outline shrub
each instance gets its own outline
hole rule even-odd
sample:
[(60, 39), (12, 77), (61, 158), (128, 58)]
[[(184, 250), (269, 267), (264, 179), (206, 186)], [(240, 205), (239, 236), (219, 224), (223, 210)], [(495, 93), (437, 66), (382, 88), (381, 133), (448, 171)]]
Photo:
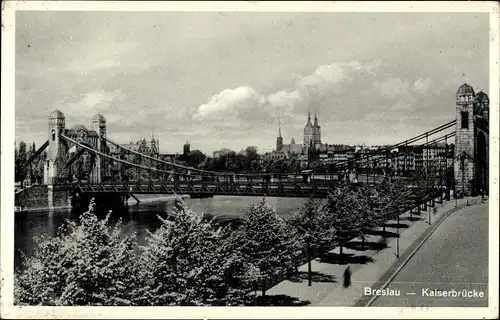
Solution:
[(210, 305), (236, 305), (244, 303), (247, 294), (241, 288), (245, 279), (244, 261), (236, 254), (227, 250), (232, 246), (226, 240), (224, 229), (214, 227), (211, 221), (205, 221), (202, 215), (194, 213), (187, 208), (182, 201), (176, 200), (173, 213), (168, 220), (160, 218), (162, 222), (161, 226), (156, 232), (151, 233), (143, 250), (140, 269), (146, 285), (142, 291), (144, 299), (141, 304), (152, 305), (189, 305), (193, 306)]
[(108, 221), (109, 215), (104, 220), (99, 220), (94, 213), (95, 203), (92, 199), (88, 211), (80, 216), (80, 225), (68, 221), (66, 229), (61, 229), (56, 237), (45, 236), (36, 240), (36, 245), (34, 255), (25, 259), (20, 272), (16, 273), (15, 284), (15, 300), (17, 304), (74, 306), (75, 305), (135, 305), (137, 298), (137, 288), (141, 288), (141, 282), (137, 275), (134, 263), (137, 259), (134, 249), (136, 245), (135, 237), (123, 236), (120, 232), (120, 223), (111, 228)]

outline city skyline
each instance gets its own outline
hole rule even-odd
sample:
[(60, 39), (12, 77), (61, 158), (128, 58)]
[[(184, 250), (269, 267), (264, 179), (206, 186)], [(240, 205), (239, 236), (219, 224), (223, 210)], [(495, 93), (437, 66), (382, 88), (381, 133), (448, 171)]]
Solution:
[(426, 131), (455, 117), (455, 92), (465, 82), (489, 94), (488, 13), (324, 13), (142, 12), (18, 12), (16, 27), (16, 140), (41, 145), (47, 138), (48, 114), (57, 108), (66, 115), (67, 128), (81, 123), (89, 128), (92, 116), (98, 112), (106, 117), (109, 137), (122, 143), (149, 137), (153, 129), (162, 153), (180, 152), (185, 142), (207, 154), (225, 147), (238, 151), (250, 145), (257, 146), (261, 153), (275, 149), (279, 118), (284, 142), (301, 141), (308, 110), (317, 114), (324, 142), (330, 144), (356, 144), (377, 145), (390, 144)]

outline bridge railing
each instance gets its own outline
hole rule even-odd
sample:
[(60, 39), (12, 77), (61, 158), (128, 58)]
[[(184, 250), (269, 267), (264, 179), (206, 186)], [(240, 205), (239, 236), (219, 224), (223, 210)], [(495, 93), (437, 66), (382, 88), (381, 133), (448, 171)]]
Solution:
[(154, 193), (159, 194), (176, 194), (205, 195), (243, 195), (268, 196), (278, 195), (285, 196), (308, 197), (314, 194), (323, 198), (334, 185), (333, 183), (309, 183), (307, 184), (295, 182), (276, 182), (272, 183), (262, 182), (236, 182), (190, 181), (170, 181), (152, 182), (132, 182), (95, 184), (81, 183), (76, 182), (71, 184), (73, 188), (78, 187), (81, 192), (99, 194), (105, 193), (140, 194)]

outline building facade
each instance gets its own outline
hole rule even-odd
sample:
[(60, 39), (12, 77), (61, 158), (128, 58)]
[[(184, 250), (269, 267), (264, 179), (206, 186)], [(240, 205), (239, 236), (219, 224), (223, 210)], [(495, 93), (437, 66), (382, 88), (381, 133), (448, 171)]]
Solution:
[[(153, 157), (158, 157), (160, 153), (159, 150), (159, 140), (154, 138), (154, 134), (152, 134), (151, 140), (147, 140), (144, 138), (136, 142), (132, 141), (127, 144), (120, 144), (120, 148), (121, 147), (127, 150), (144, 154)], [(114, 146), (110, 151), (111, 154), (114, 155), (122, 153), (118, 147)], [(128, 155), (127, 158), (131, 158)]]
[(279, 124), (278, 132), (278, 136), (276, 140), (276, 149), (271, 153), (271, 157), (277, 159), (284, 159), (288, 158), (293, 155), (299, 155), (305, 152), (304, 148), (305, 146), (301, 144), (296, 143), (294, 138), (292, 138), (290, 144), (283, 144), (283, 138), (281, 132), (281, 125)]

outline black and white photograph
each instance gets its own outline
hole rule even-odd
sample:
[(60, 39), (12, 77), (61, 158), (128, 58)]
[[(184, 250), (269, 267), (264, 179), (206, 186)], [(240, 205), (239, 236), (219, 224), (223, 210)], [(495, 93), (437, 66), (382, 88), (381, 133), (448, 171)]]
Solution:
[[(2, 70), (2, 225), (2, 318), (32, 317), (37, 318), (94, 317), (145, 318), (186, 317), (189, 312), (204, 318), (371, 318), (378, 314), (388, 317), (498, 318), (498, 111), (499, 93), (498, 2), (353, 3), (308, 2), (190, 2), (182, 3), (154, 2), (4, 2), (2, 20)], [(126, 307), (169, 307), (178, 310), (142, 308), (132, 312)], [(122, 307), (113, 310), (98, 307)]]

